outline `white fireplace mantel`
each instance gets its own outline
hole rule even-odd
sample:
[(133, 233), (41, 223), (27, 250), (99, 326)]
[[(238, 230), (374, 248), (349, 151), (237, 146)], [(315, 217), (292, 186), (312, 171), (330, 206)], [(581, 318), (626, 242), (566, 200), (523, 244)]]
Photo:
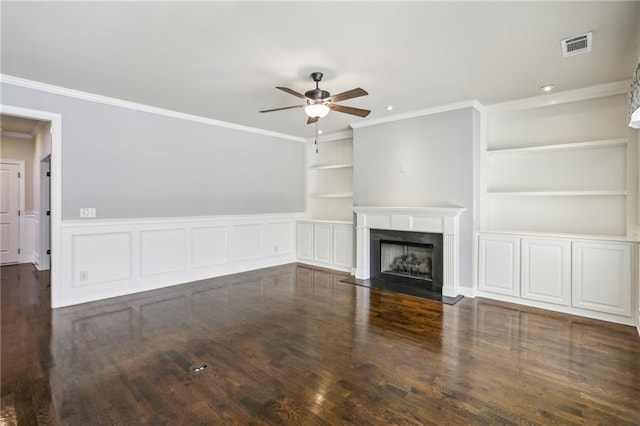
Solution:
[(356, 236), (356, 279), (370, 279), (370, 230), (375, 229), (418, 232), (443, 233), (443, 295), (453, 297), (458, 296), (459, 278), (459, 215), (467, 209), (456, 207), (353, 207), (357, 215)]

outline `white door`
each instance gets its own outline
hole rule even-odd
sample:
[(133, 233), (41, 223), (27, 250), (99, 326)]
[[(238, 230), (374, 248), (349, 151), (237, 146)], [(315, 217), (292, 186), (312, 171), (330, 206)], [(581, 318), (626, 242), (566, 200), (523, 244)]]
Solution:
[(19, 165), (15, 164), (0, 163), (0, 264), (17, 263), (19, 260), (19, 192)]

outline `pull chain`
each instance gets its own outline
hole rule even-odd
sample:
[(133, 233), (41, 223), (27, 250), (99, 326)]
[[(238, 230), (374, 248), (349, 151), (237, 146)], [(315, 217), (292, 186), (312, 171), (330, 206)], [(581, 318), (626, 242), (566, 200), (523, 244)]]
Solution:
[(319, 151), (318, 148), (318, 134), (319, 136), (318, 129), (318, 121), (316, 121), (315, 124), (315, 140), (316, 149), (315, 151), (317, 155)]

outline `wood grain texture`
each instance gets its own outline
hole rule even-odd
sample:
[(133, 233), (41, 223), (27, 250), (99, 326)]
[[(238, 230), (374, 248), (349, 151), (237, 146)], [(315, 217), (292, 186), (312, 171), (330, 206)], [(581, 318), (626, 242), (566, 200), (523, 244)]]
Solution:
[[(465, 298), (454, 306), (342, 283), (343, 274), (291, 264), (50, 311), (49, 304), (49, 276), (28, 265), (2, 267), (1, 424), (37, 425), (230, 424), (403, 424), (472, 425), (493, 424), (568, 425), (575, 424), (640, 425), (640, 341), (634, 328), (488, 300)], [(189, 372), (190, 365), (200, 362), (209, 363), (203, 373)]]

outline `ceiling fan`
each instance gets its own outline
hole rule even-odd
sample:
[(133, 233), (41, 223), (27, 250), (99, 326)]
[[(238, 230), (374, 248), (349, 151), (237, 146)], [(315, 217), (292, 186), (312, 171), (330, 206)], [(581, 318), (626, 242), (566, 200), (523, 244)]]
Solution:
[(312, 80), (316, 83), (316, 88), (308, 91), (304, 95), (286, 87), (275, 87), (278, 89), (302, 99), (306, 101), (305, 104), (259, 111), (261, 113), (304, 107), (305, 111), (308, 116), (307, 124), (315, 123), (321, 118), (327, 115), (330, 110), (345, 113), (362, 117), (366, 117), (372, 111), (368, 110), (340, 105), (336, 104), (338, 102), (362, 96), (369, 95), (366, 91), (360, 88), (353, 89), (333, 96), (328, 92), (319, 88), (319, 83), (322, 79), (324, 73), (318, 72), (311, 73)]

